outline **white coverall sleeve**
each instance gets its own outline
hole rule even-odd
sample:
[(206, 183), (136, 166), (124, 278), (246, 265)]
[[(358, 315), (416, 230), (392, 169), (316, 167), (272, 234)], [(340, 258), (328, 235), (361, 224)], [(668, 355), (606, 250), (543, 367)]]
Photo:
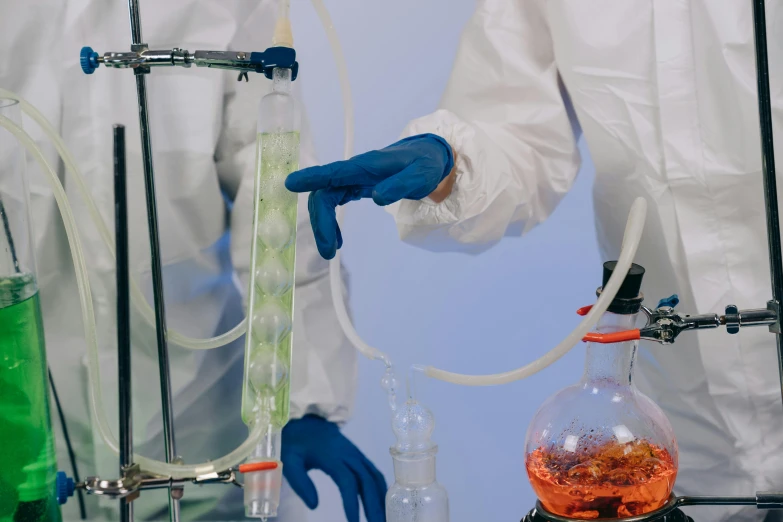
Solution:
[[(297, 231), (293, 339), (291, 379), (291, 419), (312, 413), (342, 424), (350, 417), (354, 401), (357, 378), (357, 359), (355, 351), (340, 328), (332, 302), (328, 273), (328, 262), (321, 258), (317, 251), (307, 212), (307, 194), (301, 194), (299, 200)], [(239, 280), (238, 285), (245, 300), (249, 282), (258, 106), (262, 97), (271, 91), (271, 82), (260, 75), (240, 84), (232, 78), (227, 79), (224, 123), (216, 157), (221, 182), (228, 199), (233, 201), (230, 218), (232, 262)], [(307, 119), (303, 109), (300, 152), (300, 166), (305, 167), (317, 164), (314, 147)], [(258, 26), (275, 19), (275, 12), (259, 9), (255, 16), (248, 17), (237, 34), (272, 34), (272, 29), (259, 31)], [(232, 49), (266, 49), (271, 42), (248, 40), (232, 43)], [(293, 94), (301, 102), (300, 78), (294, 82)]]
[(522, 235), (548, 216), (573, 184), (580, 162), (576, 141), (560, 88), (552, 41), (547, 24), (544, 0), (481, 0), (463, 34), (449, 84), (437, 112), (411, 122), (404, 132), (404, 137), (428, 132), (438, 134), (448, 141), (457, 154), (455, 185), (451, 195), (439, 205), (427, 198), (421, 201), (403, 200), (388, 209), (395, 217), (401, 238), (429, 250), (483, 251), (506, 235)]

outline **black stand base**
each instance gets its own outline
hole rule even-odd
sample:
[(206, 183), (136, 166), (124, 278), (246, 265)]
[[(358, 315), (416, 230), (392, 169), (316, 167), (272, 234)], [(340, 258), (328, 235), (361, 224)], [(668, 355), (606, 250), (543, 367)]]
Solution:
[[(678, 509), (676, 509), (666, 514), (661, 515), (653, 514), (649, 517), (637, 516), (627, 519), (635, 522), (694, 522), (693, 520)], [(533, 509), (521, 522), (559, 522), (564, 519), (560, 517), (556, 518), (550, 518)], [(623, 519), (614, 519), (619, 522)], [(581, 522), (575, 520), (573, 522)]]

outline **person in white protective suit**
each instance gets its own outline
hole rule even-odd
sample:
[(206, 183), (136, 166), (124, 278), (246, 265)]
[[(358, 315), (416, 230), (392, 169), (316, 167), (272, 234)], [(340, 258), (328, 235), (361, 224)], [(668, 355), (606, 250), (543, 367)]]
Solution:
[[(290, 175), (285, 185), (294, 191), (310, 191), (311, 220), (320, 252), (328, 259), (342, 243), (333, 207), (365, 196), (391, 208), (402, 239), (431, 250), (483, 251), (505, 236), (520, 236), (547, 218), (572, 185), (580, 166), (577, 141), (567, 110), (569, 95), (596, 169), (594, 192), (597, 234), (604, 260), (618, 257), (625, 221), (634, 198), (644, 196), (650, 205), (644, 237), (636, 261), (648, 269), (643, 291), (650, 302), (678, 293), (682, 310), (693, 313), (719, 312), (730, 303), (746, 308), (763, 307), (771, 297), (762, 182), (751, 1), (555, 0), (481, 0), (463, 35), (450, 81), (437, 112), (414, 121), (404, 131), (405, 140), (344, 162), (304, 170)], [(720, 329), (680, 335), (675, 349), (644, 344), (639, 363), (643, 390), (664, 408), (675, 429), (680, 448), (680, 470), (675, 489), (679, 494), (753, 495), (756, 490), (780, 490), (783, 486), (783, 413), (774, 339), (764, 327), (731, 336)], [(774, 123), (778, 133), (783, 132), (783, 59), (783, 0), (766, 1)], [(753, 507), (717, 507), (694, 510), (697, 520), (724, 521), (764, 520), (766, 514)], [(780, 139), (776, 140), (777, 158), (783, 157)], [(767, 520), (780, 520), (779, 513), (770, 512)]]
[[(235, 72), (196, 68), (158, 68), (147, 78), (168, 326), (194, 338), (207, 338), (230, 329), (243, 318), (242, 296), (248, 283), (257, 110), (261, 97), (271, 90), (271, 82), (259, 75), (251, 75), (249, 83), (237, 83)], [(101, 52), (129, 49), (127, 3), (86, 0), (14, 0), (0, 2), (0, 86), (24, 96), (55, 125), (72, 151), (105, 222), (113, 229), (112, 124), (126, 124), (127, 144), (131, 272), (152, 302), (149, 250), (135, 84), (132, 71), (101, 69), (91, 76), (82, 74), (78, 57), (81, 46), (90, 45)], [(94, 474), (110, 480), (118, 476), (118, 461), (91, 426), (85, 360), (86, 349), (68, 246), (51, 190), (32, 159), (28, 158), (39, 280), (49, 363), (59, 392), (82, 478)], [(331, 301), (327, 263), (319, 257), (310, 232), (298, 234), (291, 404), (291, 419), (322, 417), (334, 440), (342, 436), (335, 426), (348, 420), (353, 404), (357, 366), (355, 352), (340, 330)], [(177, 450), (187, 463), (203, 462), (229, 453), (245, 439), (248, 432), (240, 417), (244, 344), (242, 338), (228, 346), (208, 351), (190, 351), (169, 342)], [(142, 2), (144, 41), (158, 48), (262, 51), (271, 45), (277, 6), (272, 0), (254, 2), (216, 1)], [(117, 435), (116, 328), (114, 262), (97, 231), (70, 175), (66, 174), (54, 150), (36, 126), (26, 124), (51, 163), (59, 167), (81, 234), (93, 291), (107, 414)], [(136, 454), (164, 459), (155, 331), (135, 310), (132, 319), (133, 423)], [(245, 517), (241, 490), (231, 486), (186, 487), (181, 520), (240, 520)], [(305, 471), (324, 466), (310, 455), (294, 455), (308, 463), (294, 488), (304, 502), (285, 485), (279, 521), (306, 521), (305, 504), (313, 509), (318, 500)], [(386, 489), (381, 474), (345, 438), (341, 446), (366, 468), (364, 477), (357, 471), (351, 499), (350, 478), (339, 485), (350, 521), (359, 522), (358, 495), (369, 510), (363, 479), (372, 474), (372, 491)], [(162, 491), (145, 493), (133, 503), (137, 520), (168, 520), (166, 494)], [(89, 519), (117, 520), (117, 502), (87, 496)], [(306, 123), (303, 127), (301, 165), (314, 165), (314, 150)], [(72, 473), (56, 416), (59, 468)], [(78, 504), (73, 499), (64, 508), (64, 520), (79, 520)], [(306, 205), (301, 204), (299, 223), (308, 228)], [(301, 440), (288, 443), (284, 431), (283, 446), (290, 449), (301, 446)], [(382, 498), (371, 508), (382, 513)], [(348, 459), (332, 450), (331, 459)], [(285, 461), (285, 470), (294, 470), (296, 465)]]

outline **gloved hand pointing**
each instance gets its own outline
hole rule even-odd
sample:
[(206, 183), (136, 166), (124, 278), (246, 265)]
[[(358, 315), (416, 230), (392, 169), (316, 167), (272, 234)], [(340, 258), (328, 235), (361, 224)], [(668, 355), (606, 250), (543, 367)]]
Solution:
[(376, 204), (383, 206), (405, 199), (420, 200), (434, 192), (451, 172), (454, 165), (453, 151), (444, 138), (433, 134), (424, 134), (406, 138), (384, 149), (361, 154), (349, 160), (303, 169), (288, 175), (285, 184), (287, 189), (293, 192), (310, 192), (308, 208), (318, 250), (324, 259), (332, 259), (342, 244), (342, 237), (336, 218), (336, 207), (361, 198), (372, 198)]
[(385, 522), (385, 498), (387, 487), (384, 477), (370, 461), (340, 431), (337, 425), (316, 415), (308, 415), (302, 418), (290, 421), (282, 431), (281, 459), (283, 463), (283, 474), (293, 490), (311, 510), (318, 506), (318, 496), (315, 486), (306, 473), (312, 469), (322, 470), (334, 480), (341, 494), (344, 508), (348, 522), (359, 522), (359, 498), (361, 497), (367, 522)]

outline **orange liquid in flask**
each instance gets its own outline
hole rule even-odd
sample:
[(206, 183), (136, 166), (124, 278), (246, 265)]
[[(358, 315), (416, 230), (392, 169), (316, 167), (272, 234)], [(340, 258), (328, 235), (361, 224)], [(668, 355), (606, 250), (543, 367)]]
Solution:
[(664, 448), (643, 440), (620, 444), (615, 441), (571, 452), (560, 448), (538, 448), (528, 455), (526, 465), (532, 487), (545, 509), (552, 513), (565, 517), (587, 519), (621, 518), (648, 513), (662, 507), (670, 495), (676, 478), (677, 468), (670, 453)]

